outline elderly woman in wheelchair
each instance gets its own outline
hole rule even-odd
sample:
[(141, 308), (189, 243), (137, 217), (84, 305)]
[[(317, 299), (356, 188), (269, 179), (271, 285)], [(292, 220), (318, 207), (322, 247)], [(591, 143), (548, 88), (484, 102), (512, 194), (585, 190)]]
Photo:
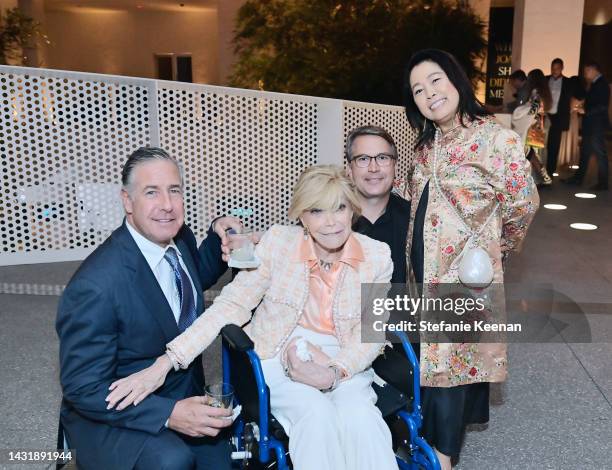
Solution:
[(123, 396), (122, 408), (152, 392), (173, 366), (184, 368), (210, 344), (226, 324), (246, 325), (245, 330), (254, 343), (270, 393), (271, 410), (289, 437), (289, 450), (295, 470), (397, 469), (390, 430), (375, 405), (376, 395), (371, 387), (374, 375), (370, 365), (383, 349), (383, 343), (361, 343), (361, 290), (364, 283), (389, 283), (393, 267), (388, 245), (351, 231), (352, 220), (361, 211), (350, 182), (340, 167), (317, 165), (304, 170), (294, 189), (288, 217), (300, 220), (301, 226), (271, 226), (255, 249), (261, 264), (255, 269), (243, 270), (224, 288), (211, 307), (182, 334), (167, 345), (167, 352), (150, 367), (118, 382), (114, 392), (115, 403)]

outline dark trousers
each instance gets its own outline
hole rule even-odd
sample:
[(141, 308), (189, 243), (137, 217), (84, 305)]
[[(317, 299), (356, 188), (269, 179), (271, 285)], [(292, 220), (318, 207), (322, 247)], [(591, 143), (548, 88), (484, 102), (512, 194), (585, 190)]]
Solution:
[(231, 470), (231, 449), (228, 439), (198, 438), (191, 438), (187, 436), (182, 436), (167, 428), (159, 434), (148, 439), (135, 465), (135, 470)]
[(596, 155), (598, 166), (598, 185), (608, 186), (608, 159), (605, 138), (605, 129), (594, 131), (583, 134), (580, 151), (580, 165), (575, 176), (580, 183), (585, 175), (587, 170), (589, 161), (592, 154)]
[[(401, 392), (411, 398), (413, 390), (413, 375), (409, 375), (412, 369), (409, 361), (400, 343), (393, 343), (392, 347), (386, 346), (383, 355), (379, 355), (372, 364), (374, 370), (378, 376)], [(418, 359), (420, 355), (420, 344), (414, 343), (412, 345)]]
[(560, 149), (561, 135), (563, 131), (560, 124), (560, 120), (558, 114), (549, 114), (550, 126), (548, 133), (547, 148), (547, 154), (546, 169), (550, 176), (556, 171), (559, 151)]

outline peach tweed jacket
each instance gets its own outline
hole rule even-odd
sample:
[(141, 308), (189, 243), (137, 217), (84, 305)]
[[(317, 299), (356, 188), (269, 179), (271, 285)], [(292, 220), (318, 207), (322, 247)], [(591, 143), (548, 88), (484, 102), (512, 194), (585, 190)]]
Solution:
[[(264, 235), (256, 248), (256, 253), (261, 262), (257, 269), (243, 270), (222, 291), (211, 306), (183, 333), (167, 345), (169, 357), (183, 368), (208, 347), (226, 324), (243, 325), (251, 321), (244, 329), (254, 342), (256, 351), (261, 359), (269, 359), (278, 354), (297, 325), (308, 298), (309, 270), (307, 263), (298, 260), (298, 243), (303, 235), (301, 227), (274, 225)], [(355, 269), (347, 265), (342, 266), (333, 297), (332, 315), (336, 334), (341, 346), (339, 353), (329, 363), (343, 369), (347, 378), (366, 369), (383, 349), (383, 343), (361, 343), (361, 283), (389, 283), (393, 268), (388, 245), (359, 234), (353, 233), (363, 250), (365, 260)], [(255, 314), (250, 313), (256, 308)]]

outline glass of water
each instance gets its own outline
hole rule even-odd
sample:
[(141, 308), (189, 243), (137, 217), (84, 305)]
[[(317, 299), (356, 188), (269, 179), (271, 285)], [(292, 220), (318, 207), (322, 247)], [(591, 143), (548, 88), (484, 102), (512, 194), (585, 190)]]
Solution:
[(234, 260), (240, 262), (250, 261), (254, 259), (254, 244), (252, 238), (253, 233), (252, 230), (243, 228), (241, 233), (233, 233), (230, 231), (228, 235), (229, 236), (231, 252), (230, 257)]
[(233, 386), (231, 384), (223, 382), (220, 382), (205, 386), (205, 394), (209, 400), (209, 406), (221, 408), (231, 409), (233, 404), (234, 390)]

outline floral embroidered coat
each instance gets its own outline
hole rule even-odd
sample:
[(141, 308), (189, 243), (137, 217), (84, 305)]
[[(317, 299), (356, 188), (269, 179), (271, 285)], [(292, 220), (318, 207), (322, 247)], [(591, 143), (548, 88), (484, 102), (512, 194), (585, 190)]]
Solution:
[[(473, 232), (477, 232), (489, 217), (499, 201), (499, 206), (481, 235), (479, 245), (486, 249), (492, 260), (494, 271), (494, 284), (503, 283), (503, 270), (502, 259), (510, 252), (518, 249), (539, 206), (539, 196), (531, 174), (530, 164), (524, 156), (522, 142), (515, 132), (502, 127), (489, 117), (473, 121), (450, 131), (440, 138), (437, 171), (441, 189)], [(457, 258), (470, 238), (468, 232), (436, 188), (432, 176), (434, 156), (432, 143), (417, 151), (408, 175), (405, 196), (412, 200), (411, 220), (414, 221), (419, 201), (427, 183), (431, 179), (423, 232), (424, 250), (423, 284), (458, 283)], [(503, 382), (507, 375), (506, 343), (447, 343), (443, 344), (421, 343), (421, 384), (425, 386), (447, 387), (479, 382)], [(407, 255), (410, 260), (414, 226), (411, 222), (408, 235)], [(410, 268), (410, 278), (414, 283), (414, 274)]]

